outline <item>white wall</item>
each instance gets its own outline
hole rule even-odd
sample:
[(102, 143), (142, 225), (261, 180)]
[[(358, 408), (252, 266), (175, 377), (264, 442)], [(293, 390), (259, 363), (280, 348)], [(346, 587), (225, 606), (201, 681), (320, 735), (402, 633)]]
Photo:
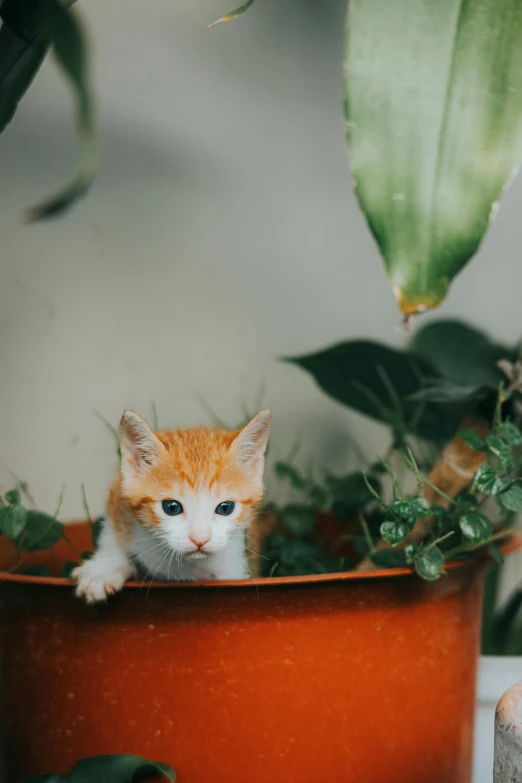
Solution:
[[(91, 0), (80, 4), (93, 35), (104, 151), (103, 169), (89, 197), (65, 219), (31, 227), (18, 225), (18, 209), (52, 190), (71, 169), (76, 152), (67, 91), (53, 66), (46, 65), (0, 143), (0, 394), (0, 484), (5, 490), (12, 482), (10, 470), (28, 481), (39, 504), (52, 511), (62, 483), (67, 482), (64, 516), (82, 514), (80, 487), (85, 482), (92, 508), (99, 512), (115, 461), (112, 440), (92, 412), (96, 408), (116, 424), (124, 406), (148, 415), (155, 399), (163, 426), (209, 421), (196, 396), (200, 393), (232, 425), (241, 415), (241, 401), (252, 404), (265, 381), (265, 402), (274, 412), (274, 444), (283, 455), (299, 431), (303, 433), (303, 453), (322, 465), (345, 467), (350, 451), (345, 434), (356, 435), (370, 454), (382, 446), (382, 430), (325, 398), (305, 375), (276, 361), (277, 356), (309, 351), (340, 339), (365, 335), (397, 343), (404, 339), (394, 331), (400, 320), (378, 256), (351, 192), (343, 135), (341, 81), (343, 2), (259, 0), (247, 16), (209, 31), (206, 25), (229, 9), (230, 0)], [(439, 316), (461, 315), (487, 327), (497, 337), (513, 341), (520, 333), (522, 183), (510, 192), (478, 260), (460, 277)]]

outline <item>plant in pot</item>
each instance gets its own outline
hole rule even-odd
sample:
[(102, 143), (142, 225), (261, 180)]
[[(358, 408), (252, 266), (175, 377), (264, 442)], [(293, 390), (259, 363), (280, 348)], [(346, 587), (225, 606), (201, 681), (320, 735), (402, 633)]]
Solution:
[[(46, 769), (68, 770), (79, 757), (134, 748), (146, 756), (173, 760), (186, 780), (214, 781), (216, 757), (229, 780), (318, 780), (468, 783), (470, 774), (472, 730), (483, 579), (491, 556), (499, 558), (492, 518), (484, 512), (490, 495), (503, 515), (517, 490), (516, 455), (519, 435), (513, 419), (518, 390), (498, 392), (496, 383), (452, 382), (417, 350), (400, 352), (361, 342), (329, 351), (333, 397), (354, 364), (362, 370), (351, 405), (375, 417), (377, 409), (393, 430), (393, 448), (386, 459), (371, 463), (365, 477), (354, 479), (365, 497), (351, 503), (367, 546), (354, 570), (341, 570), (341, 560), (358, 554), (326, 553), (320, 573), (277, 574), (235, 583), (151, 584), (147, 594), (132, 582), (107, 607), (93, 608), (74, 600), (72, 586), (61, 569), (89, 549), (94, 525), (62, 526), (52, 517), (45, 524), (61, 536), (52, 548), (35, 555), (45, 530), (34, 533), (34, 517), (11, 492), (2, 511), (2, 555), (0, 627), (3, 731), (8, 783)], [(358, 197), (383, 254), (401, 307), (407, 316), (440, 303), (452, 278), (475, 251), (486, 228), (491, 209), (520, 153), (517, 143), (522, 101), (512, 85), (520, 51), (522, 7), (504, 2), (432, 4), (414, 0), (364, 0), (352, 5), (348, 19), (345, 92), (348, 138)], [(310, 491), (314, 512), (327, 499), (346, 500), (347, 494), (331, 481)], [(414, 478), (412, 491), (404, 489), (392, 460), (404, 462)], [(51, 576), (20, 573), (37, 555), (51, 571)], [(297, 362), (318, 377), (325, 356), (315, 354)], [(381, 395), (372, 394), (373, 375), (379, 380)], [(387, 494), (385, 473), (392, 479), (391, 495)]]

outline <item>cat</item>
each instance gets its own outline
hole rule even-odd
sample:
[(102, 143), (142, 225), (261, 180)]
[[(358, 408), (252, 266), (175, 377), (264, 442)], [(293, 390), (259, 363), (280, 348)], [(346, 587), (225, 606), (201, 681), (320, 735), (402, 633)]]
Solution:
[(109, 492), (107, 511), (97, 550), (93, 556), (72, 572), (77, 595), (90, 604), (102, 601), (123, 587), (126, 581), (137, 574), (139, 566), (152, 579), (180, 581), (244, 579), (250, 576), (245, 548), (245, 531), (254, 519), (263, 496), (264, 457), (270, 430), (270, 411), (262, 410), (242, 429), (232, 432), (211, 427), (171, 430), (154, 432), (139, 415), (125, 410), (120, 423), (121, 468)]

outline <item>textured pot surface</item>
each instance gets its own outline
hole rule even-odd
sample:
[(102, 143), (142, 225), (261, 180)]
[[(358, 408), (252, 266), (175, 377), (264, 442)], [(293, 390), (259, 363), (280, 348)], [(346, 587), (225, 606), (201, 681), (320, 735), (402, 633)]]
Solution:
[(179, 783), (231, 782), (328, 783), (470, 783), (472, 732), (484, 563), (452, 569), (436, 584), (423, 584), (415, 575), (380, 572), (375, 576), (348, 574), (315, 578), (264, 580), (233, 585), (155, 585), (149, 590), (132, 585), (102, 608), (89, 608), (74, 598), (72, 587), (66, 580), (5, 576), (0, 585), (0, 690), (7, 783), (17, 783), (24, 775), (54, 770), (66, 772), (79, 757), (100, 753), (131, 752), (171, 763), (177, 770)]

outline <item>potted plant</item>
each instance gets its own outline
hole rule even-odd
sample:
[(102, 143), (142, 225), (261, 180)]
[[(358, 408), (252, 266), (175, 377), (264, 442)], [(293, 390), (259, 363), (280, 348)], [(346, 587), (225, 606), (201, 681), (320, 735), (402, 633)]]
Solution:
[[(394, 437), (386, 459), (373, 461), (356, 481), (365, 496), (351, 508), (360, 524), (352, 546), (367, 544), (359, 563), (348, 563), (349, 554), (327, 552), (320, 573), (280, 575), (281, 551), (268, 550), (272, 573), (257, 579), (226, 583), (128, 585), (107, 607), (93, 608), (74, 600), (68, 569), (91, 549), (96, 523), (64, 526), (55, 518), (25, 507), (16, 489), (4, 495), (0, 517), (2, 552), (0, 629), (3, 729), (8, 783), (46, 769), (67, 770), (82, 755), (120, 752), (131, 746), (147, 756), (174, 760), (182, 776), (203, 783), (216, 779), (216, 759), (230, 780), (318, 780), (469, 783), (483, 579), (491, 559), (503, 556), (498, 542), (510, 534), (505, 514), (520, 502), (516, 459), (521, 437), (515, 420), (518, 389), (500, 388), (488, 376), (453, 380), (442, 368), (453, 346), (428, 360), (418, 345), (401, 352), (360, 340), (293, 361), (312, 373), (332, 396), (390, 425)], [(345, 117), (357, 195), (383, 255), (400, 307), (407, 316), (439, 304), (452, 278), (476, 250), (507, 178), (520, 156), (521, 96), (513, 85), (519, 62), (522, 6), (491, 0), (481, 4), (362, 1), (352, 4), (347, 27)], [(404, 462), (412, 477), (411, 490), (402, 485), (396, 464)], [(320, 504), (320, 485), (309, 498), (316, 519)], [(341, 492), (330, 483), (326, 488), (337, 501)], [(503, 347), (496, 359), (515, 360)], [(501, 518), (485, 512), (491, 500)], [(284, 540), (292, 529), (283, 513)], [(348, 383), (355, 367), (360, 376), (356, 385)], [(264, 545), (275, 546), (273, 529)]]

